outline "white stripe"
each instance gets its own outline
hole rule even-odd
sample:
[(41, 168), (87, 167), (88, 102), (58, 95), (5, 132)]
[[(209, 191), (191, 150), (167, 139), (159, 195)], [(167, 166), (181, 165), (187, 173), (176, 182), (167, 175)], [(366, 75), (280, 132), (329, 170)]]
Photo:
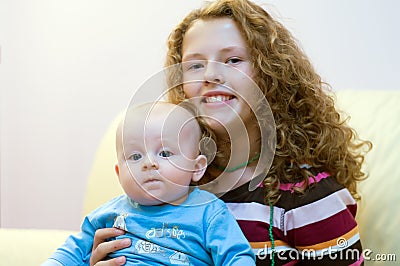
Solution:
[(311, 203), (304, 206), (299, 207), (289, 211), (285, 215), (285, 235), (286, 231), (301, 227), (307, 225), (323, 220), (332, 216), (346, 209), (347, 205), (351, 205), (356, 203), (355, 201), (347, 189), (342, 189), (328, 196), (317, 201)]
[[(254, 202), (248, 203), (226, 203), (227, 207), (236, 219), (236, 220), (255, 221), (260, 221), (269, 224), (270, 222), (270, 207), (266, 205)], [(273, 226), (282, 230), (281, 225), (281, 217), (284, 212), (284, 209), (276, 207), (272, 207), (274, 208), (273, 222)]]

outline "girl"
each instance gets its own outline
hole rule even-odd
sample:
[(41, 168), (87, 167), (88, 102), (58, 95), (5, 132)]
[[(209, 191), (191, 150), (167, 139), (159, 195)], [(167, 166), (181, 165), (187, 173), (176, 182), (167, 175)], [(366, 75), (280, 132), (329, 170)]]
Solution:
[[(192, 12), (173, 30), (168, 40), (167, 67), (182, 64), (179, 72), (171, 74), (170, 81), (173, 86), (169, 93), (169, 100), (176, 103), (191, 98), (216, 134), (218, 154), (207, 170), (207, 181), (214, 180), (205, 187), (216, 194), (223, 194), (221, 198), (234, 215), (257, 256), (257, 265), (292, 265), (296, 264), (363, 265), (362, 248), (355, 219), (357, 192), (357, 183), (367, 177), (361, 170), (365, 153), (373, 146), (370, 142), (360, 140), (352, 128), (347, 125), (335, 108), (328, 84), (324, 83), (313, 68), (309, 60), (296, 43), (290, 32), (259, 6), (247, 0), (218, 0)], [(257, 85), (270, 106), (276, 125), (276, 148), (271, 167), (264, 167), (261, 175), (257, 166), (262, 157), (262, 131), (254, 119), (257, 114), (252, 107), (258, 103), (254, 100), (248, 100), (253, 92), (245, 78), (250, 77)], [(92, 265), (114, 250), (125, 247), (122, 242), (104, 242), (106, 238), (123, 233), (110, 229), (104, 229), (96, 234), (93, 248)], [(101, 262), (95, 265), (122, 265), (124, 257), (117, 260)], [(262, 182), (254, 189), (250, 187), (251, 179), (262, 176)], [(246, 134), (234, 130), (238, 120), (242, 121)], [(237, 69), (238, 76), (225, 69)]]

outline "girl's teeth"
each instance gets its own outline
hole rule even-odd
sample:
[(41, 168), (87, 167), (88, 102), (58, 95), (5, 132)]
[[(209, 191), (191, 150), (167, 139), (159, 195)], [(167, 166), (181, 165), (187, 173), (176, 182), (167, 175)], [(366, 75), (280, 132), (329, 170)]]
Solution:
[(216, 95), (218, 96), (214, 96), (208, 97), (206, 98), (206, 102), (209, 103), (222, 102), (227, 101), (231, 99), (231, 96)]

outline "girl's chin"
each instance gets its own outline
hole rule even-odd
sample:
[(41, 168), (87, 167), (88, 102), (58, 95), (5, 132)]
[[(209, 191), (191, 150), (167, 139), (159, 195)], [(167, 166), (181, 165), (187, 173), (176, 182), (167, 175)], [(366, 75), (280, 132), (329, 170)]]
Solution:
[[(229, 117), (225, 116), (219, 117), (214, 115), (206, 118), (206, 122), (216, 135), (220, 137), (230, 136), (234, 132), (229, 132), (232, 131), (234, 127), (236, 128), (235, 131), (244, 131), (244, 134), (246, 130), (243, 123), (239, 120), (241, 118), (235, 117)], [(233, 126), (235, 125), (239, 125), (239, 128), (238, 126)]]

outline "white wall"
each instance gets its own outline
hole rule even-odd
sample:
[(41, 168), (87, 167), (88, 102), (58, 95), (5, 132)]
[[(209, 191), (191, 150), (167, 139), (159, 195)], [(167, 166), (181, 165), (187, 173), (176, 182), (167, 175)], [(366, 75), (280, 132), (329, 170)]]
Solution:
[[(203, 1), (169, 0), (146, 1), (118, 0), (0, 0), (0, 44), (1, 48), (0, 81), (0, 227), (78, 229), (81, 219), (82, 203), (86, 182), (96, 148), (108, 125), (119, 112), (125, 108), (134, 92), (146, 79), (162, 67), (165, 51), (165, 41), (171, 29), (191, 9), (199, 6)], [(400, 11), (400, 3), (395, 0), (374, 1), (370, 0), (331, 0), (327, 1), (311, 0), (276, 0), (261, 2), (286, 25), (300, 41), (323, 78), (337, 90), (348, 89), (400, 89), (396, 78), (400, 72), (399, 31), (400, 20), (395, 12)]]

